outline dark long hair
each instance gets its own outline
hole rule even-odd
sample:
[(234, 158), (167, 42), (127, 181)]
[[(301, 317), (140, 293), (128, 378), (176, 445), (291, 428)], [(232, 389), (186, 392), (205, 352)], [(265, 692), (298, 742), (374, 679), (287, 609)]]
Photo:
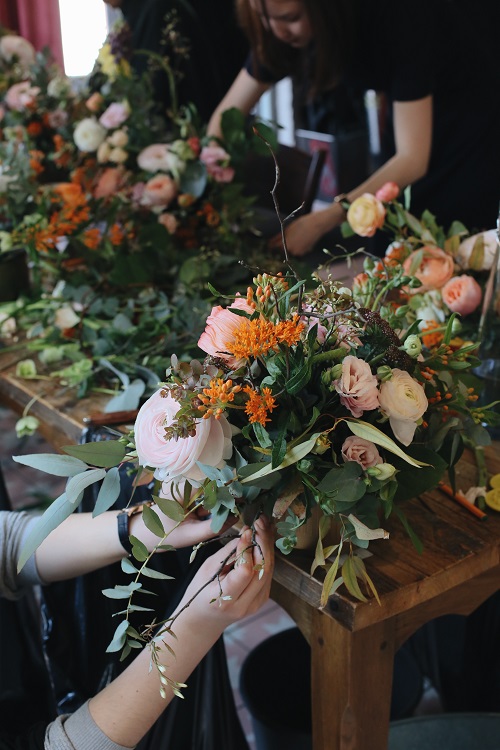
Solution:
[[(299, 75), (307, 77), (309, 97), (313, 98), (320, 92), (334, 88), (339, 82), (350, 61), (355, 53), (357, 36), (359, 4), (358, 0), (302, 0), (310, 20), (313, 36), (312, 50), (296, 49), (278, 40), (269, 29), (265, 28), (259, 17), (252, 9), (249, 0), (236, 0), (238, 19), (250, 42), (254, 65), (262, 65), (278, 78), (288, 75)], [(261, 0), (265, 12), (266, 0)]]

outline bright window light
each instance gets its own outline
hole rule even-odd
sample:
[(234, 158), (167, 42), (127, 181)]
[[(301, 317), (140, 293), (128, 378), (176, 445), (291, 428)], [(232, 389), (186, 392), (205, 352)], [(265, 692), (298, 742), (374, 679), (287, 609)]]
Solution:
[(92, 71), (98, 52), (106, 37), (108, 30), (106, 12), (106, 6), (103, 0), (87, 0), (83, 3), (76, 4), (74, 0), (59, 0), (65, 74), (70, 77), (85, 77)]

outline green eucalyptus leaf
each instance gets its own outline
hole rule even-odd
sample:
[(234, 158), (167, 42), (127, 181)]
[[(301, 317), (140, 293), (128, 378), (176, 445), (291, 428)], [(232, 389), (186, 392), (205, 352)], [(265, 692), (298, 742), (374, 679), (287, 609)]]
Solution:
[(104, 409), (105, 413), (110, 413), (118, 411), (131, 411), (135, 410), (139, 407), (140, 401), (146, 387), (146, 383), (140, 379), (136, 379), (123, 390), (107, 402)]
[(174, 577), (153, 569), (143, 566), (141, 569), (141, 574), (147, 577), (152, 579), (163, 580), (173, 580)]
[(66, 519), (70, 516), (75, 509), (75, 506), (67, 502), (66, 494), (64, 493), (54, 500), (33, 527), (28, 535), (22, 548), (17, 567), (18, 572), (22, 569), (27, 561), (46, 537)]
[(81, 493), (83, 493), (86, 488), (104, 478), (106, 470), (102, 468), (97, 469), (89, 469), (86, 471), (72, 477), (68, 481), (66, 487), (66, 498), (69, 503), (74, 504)]
[(158, 496), (154, 496), (153, 499), (160, 509), (167, 517), (176, 522), (179, 522), (183, 521), (185, 515), (184, 510), (181, 504), (175, 500)]
[(161, 521), (157, 513), (153, 509), (146, 505), (143, 506), (142, 515), (143, 521), (147, 529), (153, 533), (156, 537), (163, 538), (165, 535), (165, 530)]
[(118, 467), (113, 467), (107, 471), (98, 494), (92, 514), (95, 517), (113, 506), (120, 494), (121, 487), (120, 476)]
[(104, 440), (100, 442), (94, 442), (81, 445), (63, 446), (63, 450), (71, 456), (85, 460), (88, 465), (99, 467), (108, 468), (116, 466), (122, 462), (127, 452), (124, 444), (116, 440)]
[(294, 464), (306, 456), (313, 448), (320, 433), (314, 433), (310, 439), (296, 445), (288, 450), (281, 464), (273, 468), (271, 462), (266, 463), (262, 468), (253, 474), (241, 480), (242, 483), (252, 482), (254, 480)]
[(361, 420), (357, 420), (345, 419), (350, 430), (357, 436), (370, 441), (382, 447), (405, 460), (411, 465), (419, 468), (428, 464), (413, 459), (408, 455), (390, 438), (384, 433), (374, 426)]
[(38, 454), (30, 454), (23, 456), (13, 456), (13, 460), (19, 463), (45, 472), (56, 476), (67, 477), (74, 476), (84, 471), (88, 468), (87, 464), (77, 458), (58, 454), (40, 453)]
[(123, 620), (117, 627), (114, 634), (111, 642), (108, 646), (106, 650), (107, 653), (117, 652), (125, 645), (126, 639), (126, 633), (128, 626), (128, 620)]

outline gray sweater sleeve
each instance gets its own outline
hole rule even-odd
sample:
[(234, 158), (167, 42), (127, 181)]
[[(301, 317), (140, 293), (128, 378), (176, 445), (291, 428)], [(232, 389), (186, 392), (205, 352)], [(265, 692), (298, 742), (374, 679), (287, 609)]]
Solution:
[(17, 562), (26, 538), (40, 517), (26, 512), (18, 512), (0, 511), (0, 596), (10, 599), (16, 599), (22, 596), (29, 586), (41, 583), (36, 567), (34, 555), (28, 561), (19, 575), (17, 573)]
[(45, 737), (44, 750), (131, 750), (113, 742), (98, 728), (91, 716), (87, 702), (70, 716), (60, 716), (48, 726)]

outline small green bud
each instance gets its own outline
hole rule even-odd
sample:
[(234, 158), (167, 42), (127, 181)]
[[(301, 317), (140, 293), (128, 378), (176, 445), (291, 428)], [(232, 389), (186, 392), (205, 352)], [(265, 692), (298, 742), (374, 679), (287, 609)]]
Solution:
[(390, 366), (386, 365), (383, 365), (377, 368), (377, 378), (382, 382), (389, 381), (392, 377), (392, 370)]
[(386, 463), (381, 463), (366, 469), (366, 474), (377, 479), (381, 481), (385, 481), (391, 478), (395, 474), (396, 470), (394, 466), (390, 464)]
[(459, 318), (455, 317), (453, 320), (452, 325), (452, 334), (457, 334), (461, 332), (463, 327), (461, 322)]
[(30, 436), (34, 434), (37, 430), (40, 424), (39, 420), (35, 417), (31, 416), (26, 416), (20, 418), (16, 423), (15, 428), (17, 437), (20, 438), (26, 436)]
[(397, 318), (401, 318), (405, 317), (408, 313), (410, 309), (410, 305), (402, 305), (396, 309), (395, 314)]
[(35, 362), (31, 359), (26, 359), (17, 363), (16, 368), (16, 377), (27, 379), (31, 378), (36, 377), (37, 373)]
[(316, 440), (315, 444), (311, 452), (318, 455), (322, 455), (331, 447), (331, 442), (326, 434), (322, 432)]
[(419, 336), (415, 334), (412, 334), (405, 339), (403, 346), (404, 351), (412, 358), (416, 358), (420, 355), (422, 348), (422, 343)]

